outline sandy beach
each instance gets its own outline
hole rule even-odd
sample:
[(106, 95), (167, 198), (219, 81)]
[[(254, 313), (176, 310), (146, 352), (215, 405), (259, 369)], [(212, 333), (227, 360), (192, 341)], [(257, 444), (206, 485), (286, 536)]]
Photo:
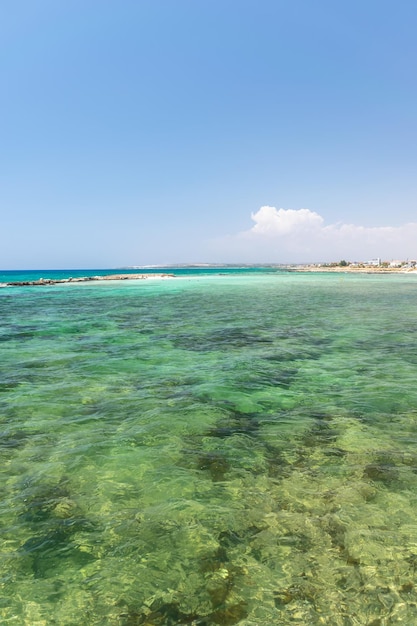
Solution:
[(298, 265), (296, 266), (289, 266), (287, 269), (291, 271), (302, 272), (321, 272), (344, 273), (348, 273), (357, 274), (361, 273), (370, 274), (417, 274), (417, 268), (380, 267), (376, 266), (333, 266), (311, 265)]

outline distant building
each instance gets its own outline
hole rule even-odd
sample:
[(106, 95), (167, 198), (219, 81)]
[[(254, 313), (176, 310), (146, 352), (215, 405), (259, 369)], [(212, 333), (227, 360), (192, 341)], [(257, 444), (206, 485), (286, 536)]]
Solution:
[(375, 258), (377, 259), (371, 259), (368, 263), (368, 265), (374, 266), (378, 266), (378, 268), (381, 264), (381, 259), (379, 258)]

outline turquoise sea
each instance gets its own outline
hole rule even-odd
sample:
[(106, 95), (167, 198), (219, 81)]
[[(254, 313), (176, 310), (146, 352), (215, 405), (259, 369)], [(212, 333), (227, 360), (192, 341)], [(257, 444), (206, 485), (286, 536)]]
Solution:
[[(417, 275), (304, 274), (269, 268), (170, 270), (176, 278), (0, 288), (0, 508), (1, 548), (0, 571), (0, 624), (16, 626), (150, 626), (279, 625), (380, 626), (417, 624)], [(114, 273), (114, 270), (77, 271), (0, 273), (0, 282)]]

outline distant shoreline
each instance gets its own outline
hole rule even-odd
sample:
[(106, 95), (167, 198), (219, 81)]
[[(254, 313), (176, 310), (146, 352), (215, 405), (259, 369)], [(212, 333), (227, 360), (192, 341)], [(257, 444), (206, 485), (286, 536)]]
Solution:
[(354, 266), (331, 266), (309, 265), (298, 265), (296, 266), (288, 266), (285, 268), (289, 271), (300, 272), (315, 272), (346, 273), (387, 274), (417, 274), (417, 268), (400, 268), (396, 267), (390, 268), (391, 267), (369, 266), (360, 267)]

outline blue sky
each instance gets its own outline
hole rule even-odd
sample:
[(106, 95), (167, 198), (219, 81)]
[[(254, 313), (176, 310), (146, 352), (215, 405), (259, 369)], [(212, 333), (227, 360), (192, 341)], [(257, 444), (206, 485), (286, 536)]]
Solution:
[(417, 258), (417, 136), (415, 63), (417, 56), (417, 5), (414, 1), (358, 0), (122, 0), (15, 0), (0, 6), (0, 213), (0, 269), (103, 267), (194, 262), (296, 262), (380, 257), (387, 258)]

